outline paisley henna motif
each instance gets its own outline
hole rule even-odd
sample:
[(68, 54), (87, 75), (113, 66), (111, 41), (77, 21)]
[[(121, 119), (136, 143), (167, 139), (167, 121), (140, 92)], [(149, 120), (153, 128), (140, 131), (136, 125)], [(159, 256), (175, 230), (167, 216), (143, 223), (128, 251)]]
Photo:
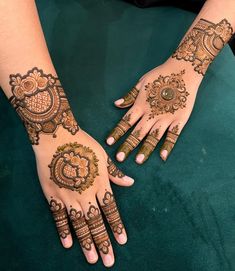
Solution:
[(32, 144), (39, 144), (39, 136), (41, 133), (46, 134), (53, 134), (53, 137), (59, 125), (61, 125), (73, 135), (79, 130), (77, 123), (72, 113), (67, 99), (63, 89), (57, 77), (55, 77), (50, 74), (46, 74), (41, 70), (35, 67), (27, 72), (27, 74), (23, 76), (19, 74), (10, 75), (10, 83), (12, 90), (13, 96), (10, 97), (10, 101), (22, 120), (25, 126)]
[(58, 147), (58, 148), (49, 166), (51, 175), (50, 179), (58, 185), (59, 187), (69, 189), (81, 193), (88, 188), (93, 185), (96, 176), (98, 176), (98, 160), (94, 152), (88, 147), (82, 145), (75, 142), (76, 143), (71, 143)]

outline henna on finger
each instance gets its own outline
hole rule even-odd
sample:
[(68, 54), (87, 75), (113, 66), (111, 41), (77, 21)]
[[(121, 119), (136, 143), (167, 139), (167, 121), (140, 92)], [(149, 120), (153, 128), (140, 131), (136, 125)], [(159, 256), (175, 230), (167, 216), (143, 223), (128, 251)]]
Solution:
[(167, 152), (167, 156), (169, 155), (173, 148), (178, 138), (179, 134), (178, 135), (179, 127), (178, 125), (177, 125), (173, 127), (171, 131), (170, 129), (167, 133), (167, 135), (165, 141), (162, 146), (160, 152), (162, 152), (164, 150), (168, 151)]
[(52, 212), (53, 217), (56, 224), (56, 225), (60, 238), (65, 239), (70, 233), (70, 229), (69, 229), (67, 213), (66, 208), (61, 205), (63, 204), (56, 201), (56, 200), (51, 197), (50, 204), (49, 202), (51, 212)]
[(124, 143), (119, 147), (118, 152), (118, 153), (123, 152), (125, 155), (126, 158), (134, 148), (135, 149), (139, 144), (140, 142), (139, 136), (140, 138), (140, 135), (141, 129), (137, 130), (136, 130), (131, 134), (129, 135)]
[(187, 97), (189, 94), (186, 89), (185, 83), (183, 79), (183, 75), (185, 74), (185, 70), (183, 70), (177, 74), (173, 73), (168, 76), (164, 76), (160, 75), (156, 80), (151, 83), (148, 83), (145, 87), (147, 94), (147, 98), (146, 100), (149, 104), (151, 111), (149, 115), (149, 120), (160, 114), (169, 113), (173, 114), (179, 109), (185, 108), (186, 106)]
[(194, 69), (198, 74), (205, 75), (206, 70), (213, 60), (224, 46), (230, 39), (233, 33), (233, 30), (230, 23), (225, 19), (216, 24), (204, 19), (200, 19), (193, 28), (186, 36), (181, 43), (172, 56), (172, 58), (176, 58), (178, 60), (183, 60), (191, 62)]
[(123, 136), (131, 126), (131, 124), (129, 123), (131, 116), (131, 114), (127, 114), (127, 115), (123, 117), (123, 118), (111, 132), (108, 137), (108, 138), (113, 137), (115, 141), (113, 142), (115, 142)]
[(156, 129), (151, 132), (150, 133), (146, 138), (144, 142), (140, 148), (138, 154), (143, 154), (144, 156), (144, 157), (143, 161), (147, 160), (157, 145), (159, 141), (158, 137), (159, 135), (159, 129)]
[(124, 107), (122, 108), (126, 107), (131, 106), (135, 101), (139, 93), (139, 90), (135, 87), (134, 87), (122, 98), (124, 99), (123, 103), (118, 106), (120, 107)]
[(109, 156), (107, 160), (108, 166), (107, 165), (108, 172), (111, 176), (121, 178), (125, 176), (125, 174), (119, 169), (117, 167), (113, 162)]
[(101, 206), (102, 209), (113, 232), (117, 234), (122, 234), (123, 230), (124, 230), (124, 226), (121, 219), (119, 212), (117, 208), (116, 202), (112, 193), (107, 191), (106, 191), (103, 199), (103, 203)]
[(82, 145), (75, 142), (63, 145), (58, 147), (49, 166), (50, 170), (50, 179), (57, 185), (61, 188), (65, 188), (74, 191), (76, 191), (80, 194), (91, 186), (92, 186), (95, 180), (95, 177), (99, 175), (98, 170), (98, 160), (95, 153), (88, 147)]
[(22, 120), (29, 135), (30, 140), (33, 145), (39, 145), (39, 134), (51, 134), (56, 138), (56, 131), (60, 125), (74, 135), (78, 132), (79, 128), (70, 108), (68, 101), (58, 78), (50, 74), (46, 74), (41, 70), (36, 67), (28, 71), (26, 75), (16, 74), (10, 74), (10, 83), (13, 95), (9, 99), (11, 103)]
[(91, 204), (87, 213), (87, 218), (88, 216), (87, 223), (94, 241), (99, 251), (103, 253), (104, 254), (108, 254), (111, 245), (110, 240), (105, 227), (102, 216), (98, 208)]
[(70, 219), (71, 221), (77, 237), (82, 248), (89, 251), (90, 250), (91, 250), (93, 242), (91, 234), (88, 226), (86, 222), (85, 217), (82, 212), (83, 211), (78, 211), (74, 208), (71, 208), (69, 214)]

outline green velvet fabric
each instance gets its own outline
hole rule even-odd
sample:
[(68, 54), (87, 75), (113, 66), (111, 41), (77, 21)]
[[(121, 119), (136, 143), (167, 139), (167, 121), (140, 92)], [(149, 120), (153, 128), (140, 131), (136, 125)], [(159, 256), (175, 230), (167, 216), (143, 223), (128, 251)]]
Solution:
[[(220, 271), (235, 270), (235, 169), (234, 164), (235, 132), (234, 128), (235, 118), (235, 60), (230, 49), (226, 47), (211, 66), (201, 86), (192, 115), (167, 163), (162, 162), (158, 155), (159, 147), (144, 166), (135, 165), (133, 154), (119, 167), (137, 180), (132, 188), (113, 187), (120, 210), (128, 232), (129, 242), (123, 247), (116, 244), (111, 234), (116, 258), (116, 263), (112, 270), (125, 271)], [(126, 111), (113, 108), (113, 101), (122, 95), (147, 71), (163, 62), (172, 52), (191, 23), (195, 14), (169, 7), (140, 9), (125, 2), (116, 0), (50, 0), (42, 0), (37, 3), (43, 27), (51, 55), (80, 126), (98, 140), (113, 158), (119, 143), (113, 147), (107, 147), (104, 140), (107, 134)], [(23, 127), (17, 116), (2, 93), (0, 97), (0, 140), (1, 144), (0, 163), (0, 270), (45, 271), (64, 270), (96, 271), (105, 270), (100, 260), (94, 267), (87, 264), (76, 241), (71, 249), (66, 250), (60, 245), (55, 226), (40, 187), (36, 171), (34, 155)]]

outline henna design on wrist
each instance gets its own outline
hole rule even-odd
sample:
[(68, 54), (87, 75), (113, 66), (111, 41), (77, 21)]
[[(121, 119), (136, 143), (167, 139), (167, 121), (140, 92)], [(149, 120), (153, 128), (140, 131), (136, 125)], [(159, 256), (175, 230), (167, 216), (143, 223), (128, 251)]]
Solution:
[(87, 250), (91, 250), (93, 242), (91, 234), (89, 228), (87, 224), (84, 216), (82, 213), (82, 211), (77, 211), (75, 208), (71, 208), (69, 214), (70, 219), (71, 221), (77, 237), (83, 249)]
[(172, 56), (172, 58), (176, 58), (178, 60), (183, 60), (191, 62), (194, 67), (194, 70), (198, 73), (204, 75), (208, 67), (224, 46), (230, 39), (233, 33), (233, 30), (230, 23), (225, 19), (216, 24), (211, 22), (204, 19), (200, 19), (193, 28), (186, 36), (183, 40)]
[(116, 202), (112, 193), (107, 191), (104, 196), (103, 201), (103, 205), (101, 205), (101, 207), (113, 232), (119, 234), (120, 234), (123, 232), (124, 228), (119, 212), (117, 208)]
[(108, 163), (107, 170), (108, 168), (108, 172), (111, 176), (121, 178), (125, 176), (125, 174), (119, 169), (117, 167), (113, 162), (109, 156), (107, 162)]
[(109, 137), (113, 137), (116, 142), (120, 137), (124, 135), (131, 126), (129, 122), (131, 117), (131, 114), (127, 114), (127, 115), (123, 117), (117, 125), (111, 132), (108, 137), (109, 139)]
[(88, 216), (87, 223), (88, 225), (92, 236), (95, 243), (99, 251), (100, 251), (105, 254), (108, 254), (110, 245), (111, 245), (103, 220), (102, 216), (100, 213), (99, 209), (97, 208), (93, 205), (91, 205), (87, 213), (87, 218)]
[(142, 146), (141, 146), (139, 151), (138, 154), (144, 154), (144, 161), (147, 160), (150, 155), (153, 151), (157, 145), (159, 141), (158, 137), (159, 135), (159, 129), (155, 129), (149, 134), (145, 140), (145, 141)]
[(59, 125), (61, 125), (73, 135), (79, 130), (79, 128), (70, 108), (68, 101), (58, 78), (50, 74), (45, 74), (42, 70), (35, 67), (31, 70), (28, 71), (26, 75), (14, 74), (10, 74), (10, 83), (13, 95), (9, 100), (22, 120), (25, 126), (32, 144), (39, 145), (39, 134), (51, 134), (55, 137), (55, 133)]
[(58, 202), (54, 199), (51, 197), (52, 198), (50, 201), (49, 206), (50, 204), (50, 209), (52, 213), (60, 238), (65, 239), (70, 233), (69, 225), (68, 224), (67, 213), (66, 208), (62, 206), (62, 204)]
[(51, 163), (49, 166), (50, 170), (50, 179), (61, 188), (64, 188), (81, 193), (88, 188), (94, 184), (95, 177), (99, 175), (98, 170), (98, 160), (95, 153), (88, 147), (82, 145), (75, 142), (63, 145), (57, 148), (56, 152), (53, 156)]
[(135, 87), (133, 87), (131, 91), (130, 91), (123, 97), (124, 101), (121, 105), (118, 106), (120, 107), (127, 107), (133, 104), (135, 101), (139, 93), (139, 90)]
[(178, 125), (177, 125), (173, 127), (171, 131), (169, 130), (167, 133), (167, 135), (165, 141), (162, 146), (160, 152), (163, 152), (161, 151), (166, 150), (168, 153), (167, 157), (168, 156), (172, 150), (178, 138), (179, 134), (178, 135), (179, 127)]
[(126, 141), (122, 144), (118, 150), (118, 152), (123, 152), (125, 153), (125, 157), (127, 157), (130, 153), (133, 150), (139, 145), (140, 141), (139, 136), (140, 138), (140, 135), (141, 129), (135, 131), (127, 137)]
[(151, 83), (149, 83), (144, 87), (147, 92), (147, 100), (146, 100), (149, 104), (151, 109), (151, 113), (149, 115), (149, 119), (153, 118), (157, 115), (167, 113), (175, 114), (173, 113), (179, 109), (186, 107), (187, 96), (189, 95), (186, 89), (184, 80), (182, 79), (184, 73), (185, 75), (185, 70), (183, 70), (178, 74), (173, 73), (168, 76), (164, 76), (160, 75), (156, 80)]

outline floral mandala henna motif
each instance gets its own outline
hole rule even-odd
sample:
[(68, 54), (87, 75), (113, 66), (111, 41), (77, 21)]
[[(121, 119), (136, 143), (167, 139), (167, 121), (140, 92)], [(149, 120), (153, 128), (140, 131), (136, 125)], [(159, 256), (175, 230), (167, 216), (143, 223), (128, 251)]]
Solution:
[(112, 193), (108, 192), (106, 192), (103, 199), (103, 204), (101, 207), (104, 213), (107, 218), (108, 222), (110, 225), (114, 233), (120, 234), (123, 232), (124, 228), (120, 215), (117, 208), (116, 202)]
[(64, 188), (79, 192), (80, 194), (89, 187), (93, 185), (95, 177), (99, 175), (98, 170), (98, 160), (94, 152), (88, 147), (82, 145), (75, 142), (76, 143), (71, 143), (58, 147), (49, 166), (51, 175), (50, 179), (57, 184), (60, 188)]
[(76, 209), (72, 208), (70, 210), (69, 216), (71, 221), (77, 237), (82, 247), (83, 248), (87, 250), (91, 250), (91, 246), (93, 242), (92, 239), (89, 228), (87, 224), (84, 216), (81, 211), (77, 211)]
[(62, 204), (57, 202), (56, 200), (52, 198), (50, 201), (50, 209), (53, 215), (60, 238), (65, 239), (70, 233), (69, 225), (68, 224), (66, 208), (62, 206)]
[(205, 75), (206, 70), (213, 60), (224, 46), (229, 40), (233, 34), (233, 30), (230, 23), (225, 19), (224, 19), (217, 24), (211, 22), (201, 18), (189, 33), (184, 39), (175, 52), (172, 57), (180, 60), (182, 59), (186, 61), (192, 62), (195, 71), (200, 74)]
[(157, 115), (166, 113), (170, 113), (174, 114), (175, 110), (186, 107), (187, 96), (190, 94), (186, 90), (185, 84), (182, 76), (185, 72), (185, 69), (178, 74), (173, 73), (169, 76), (159, 76), (158, 79), (153, 82), (146, 85), (145, 89), (147, 92), (147, 99), (146, 101), (150, 104), (151, 112), (149, 116), (149, 119), (153, 118)]
[(131, 126), (129, 122), (131, 117), (131, 114), (127, 114), (127, 115), (123, 117), (123, 118), (111, 132), (108, 137), (113, 137), (116, 142), (121, 136), (123, 136), (126, 132)]
[(108, 173), (114, 177), (118, 177), (121, 178), (125, 176), (125, 175), (122, 171), (118, 169), (111, 159), (108, 156), (107, 164), (108, 162), (108, 168), (107, 166), (108, 172)]
[(122, 144), (118, 150), (118, 152), (124, 152), (126, 157), (127, 157), (127, 156), (132, 150), (136, 148), (136, 147), (140, 142), (140, 138), (139, 140), (141, 129), (135, 131), (127, 137), (126, 141)]
[(106, 231), (104, 223), (102, 217), (98, 208), (97, 208), (93, 205), (92, 204), (89, 208), (87, 215), (88, 219), (87, 218), (87, 223), (91, 232), (93, 239), (99, 250), (100, 251), (105, 254), (108, 254), (110, 245), (111, 245), (109, 238)]
[(22, 76), (20, 74), (10, 75), (10, 83), (12, 90), (13, 96), (10, 97), (10, 102), (16, 110), (23, 122), (29, 135), (32, 144), (39, 144), (39, 134), (43, 133), (46, 134), (53, 134), (55, 137), (55, 133), (59, 125), (61, 125), (73, 135), (79, 130), (77, 123), (72, 113), (67, 99), (63, 89), (57, 77), (55, 77), (50, 74), (44, 74), (43, 71), (35, 67), (32, 70), (28, 71), (26, 75)]
[(173, 127), (172, 130), (167, 132), (167, 135), (164, 143), (161, 148), (161, 152), (163, 150), (167, 150), (168, 154), (169, 156), (169, 154), (173, 148), (177, 140), (179, 135), (178, 136), (179, 126), (177, 125)]

